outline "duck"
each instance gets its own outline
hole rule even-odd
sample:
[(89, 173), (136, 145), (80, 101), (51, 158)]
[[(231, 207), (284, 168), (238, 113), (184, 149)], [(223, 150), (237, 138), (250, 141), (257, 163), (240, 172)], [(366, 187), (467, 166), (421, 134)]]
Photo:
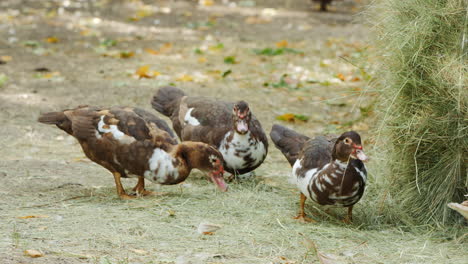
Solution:
[(229, 102), (203, 97), (197, 97), (187, 96), (184, 91), (176, 87), (170, 86), (165, 86), (158, 89), (151, 101), (152, 107), (161, 114), (170, 118), (174, 130), (178, 136), (182, 141), (190, 140), (203, 142), (211, 145), (217, 148), (223, 156), (225, 170), (232, 174), (229, 179), (243, 179), (252, 177), (252, 171), (259, 167), (266, 158), (268, 150), (268, 139), (260, 123), (251, 111), (248, 103), (242, 100), (235, 102)]
[(306, 222), (315, 222), (315, 220), (307, 217), (304, 211), (305, 200), (309, 199), (320, 205), (327, 206), (335, 206), (348, 208), (348, 212), (346, 218), (342, 220), (346, 223), (352, 223), (352, 211), (353, 207), (362, 197), (365, 189), (367, 178), (367, 171), (364, 163), (368, 158), (363, 150), (360, 134), (354, 131), (349, 131), (345, 132), (336, 138), (332, 138), (324, 136), (318, 136), (312, 139), (293, 130), (283, 126), (274, 124), (270, 133), (270, 137), (273, 142), (286, 158), (292, 167), (292, 180), (300, 191), (300, 206), (298, 215), (294, 218)]
[[(221, 153), (213, 147), (205, 143), (189, 141), (178, 143), (176, 137), (165, 121), (153, 114), (143, 109), (130, 107), (99, 107), (82, 105), (75, 108), (61, 111), (44, 113), (39, 116), (38, 121), (45, 124), (54, 125), (77, 139), (84, 153), (89, 159), (110, 171), (114, 177), (118, 196), (123, 200), (132, 199), (141, 196), (153, 195), (154, 193), (145, 189), (145, 179), (163, 185), (169, 185), (181, 183), (188, 177), (192, 169), (198, 169), (207, 172), (208, 176), (218, 187), (222, 191), (227, 191), (227, 186), (223, 177), (223, 159)], [(130, 177), (139, 179), (133, 190), (137, 195), (128, 195), (121, 183), (121, 179)]]

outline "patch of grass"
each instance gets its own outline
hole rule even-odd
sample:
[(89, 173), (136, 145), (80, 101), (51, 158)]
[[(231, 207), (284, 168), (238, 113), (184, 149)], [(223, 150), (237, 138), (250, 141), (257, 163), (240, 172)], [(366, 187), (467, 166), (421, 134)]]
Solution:
[(383, 210), (393, 214), (394, 221), (421, 225), (428, 224), (447, 225), (465, 221), (462, 217), (447, 207), (447, 202), (462, 201), (468, 187), (467, 167), (468, 139), (468, 89), (466, 89), (468, 67), (467, 60), (467, 31), (468, 25), (466, 0), (417, 0), (411, 1), (389, 0), (374, 6), (375, 10), (379, 40), (377, 47), (380, 53), (380, 71), (377, 75), (379, 80), (376, 85), (380, 90), (382, 106), (381, 123), (377, 137), (379, 146), (386, 154), (382, 163), (387, 165), (377, 176), (383, 183), (381, 199)]

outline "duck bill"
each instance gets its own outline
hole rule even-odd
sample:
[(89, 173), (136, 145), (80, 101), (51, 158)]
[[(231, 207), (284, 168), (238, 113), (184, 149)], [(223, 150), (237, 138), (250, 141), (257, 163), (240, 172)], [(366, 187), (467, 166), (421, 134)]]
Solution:
[(209, 174), (211, 179), (217, 186), (222, 192), (226, 192), (228, 189), (228, 187), (224, 180), (223, 175), (222, 173), (217, 173), (213, 172)]
[(357, 150), (356, 153), (356, 157), (360, 160), (364, 162), (368, 161), (369, 158), (368, 157), (362, 150)]
[(248, 125), (246, 121), (242, 119), (241, 119), (236, 122), (236, 128), (237, 132), (241, 133), (239, 134), (244, 134), (248, 132), (249, 128), (248, 129)]

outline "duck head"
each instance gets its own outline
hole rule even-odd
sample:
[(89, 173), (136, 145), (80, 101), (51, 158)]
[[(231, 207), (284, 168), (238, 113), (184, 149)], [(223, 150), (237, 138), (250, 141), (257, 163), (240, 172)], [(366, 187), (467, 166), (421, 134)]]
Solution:
[(248, 104), (244, 101), (239, 101), (237, 102), (236, 102), (233, 108), (233, 122), (235, 131), (240, 134), (246, 134), (249, 130), (249, 126), (251, 118), (251, 113)]
[(207, 144), (199, 142), (193, 142), (187, 141), (181, 143), (182, 147), (182, 156), (185, 160), (189, 168), (190, 169), (195, 168), (207, 173), (211, 181), (222, 191), (227, 191), (228, 187), (224, 180), (223, 176), (224, 172), (223, 162), (224, 162), (222, 155), (218, 150), (211, 146)]
[(349, 131), (344, 133), (339, 137), (335, 143), (332, 154), (333, 160), (337, 159), (343, 162), (347, 162), (350, 159), (357, 159), (363, 161), (367, 161), (368, 159), (363, 150), (360, 136), (357, 132), (353, 131)]

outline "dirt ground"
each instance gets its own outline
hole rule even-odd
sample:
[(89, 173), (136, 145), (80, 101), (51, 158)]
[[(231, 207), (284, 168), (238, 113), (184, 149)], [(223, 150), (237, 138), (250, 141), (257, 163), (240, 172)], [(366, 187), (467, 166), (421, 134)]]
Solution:
[[(220, 194), (201, 172), (193, 172), (185, 183), (175, 186), (159, 186), (148, 182), (148, 189), (168, 192), (161, 196), (125, 201), (118, 200), (111, 174), (103, 168), (87, 160), (75, 140), (56, 128), (35, 122), (39, 113), (73, 107), (82, 104), (106, 106), (117, 105), (137, 106), (151, 111), (150, 98), (160, 85), (174, 84), (190, 94), (247, 101), (267, 132), (276, 121), (311, 136), (324, 133), (339, 133), (352, 128), (362, 133), (368, 154), (378, 153), (372, 146), (374, 135), (368, 132), (374, 125), (375, 93), (366, 85), (373, 73), (369, 29), (362, 14), (362, 1), (335, 1), (329, 13), (316, 12), (317, 7), (308, 0), (202, 1), (138, 1), (82, 0), (48, 1), (4, 0), (0, 2), (0, 180), (0, 262), (5, 263), (317, 263), (452, 263), (466, 263), (466, 238), (430, 229), (417, 233), (381, 220), (386, 212), (381, 212), (372, 194), (381, 191), (377, 189), (379, 159), (369, 162), (370, 180), (368, 193), (355, 208), (353, 225), (346, 225), (341, 222), (345, 210), (336, 209), (330, 215), (314, 204), (307, 202), (307, 210), (318, 223), (304, 224), (292, 219), (298, 209), (298, 191), (286, 179), (291, 169), (280, 152), (271, 145), (266, 161), (256, 172), (256, 180), (231, 184), (229, 192)], [(222, 226), (214, 235), (200, 235), (196, 229), (202, 221)], [(279, 121), (277, 117), (289, 113), (308, 117), (308, 121)], [(39, 250), (43, 256), (31, 259), (24, 250)], [(135, 185), (134, 178), (123, 181), (126, 188)]]

